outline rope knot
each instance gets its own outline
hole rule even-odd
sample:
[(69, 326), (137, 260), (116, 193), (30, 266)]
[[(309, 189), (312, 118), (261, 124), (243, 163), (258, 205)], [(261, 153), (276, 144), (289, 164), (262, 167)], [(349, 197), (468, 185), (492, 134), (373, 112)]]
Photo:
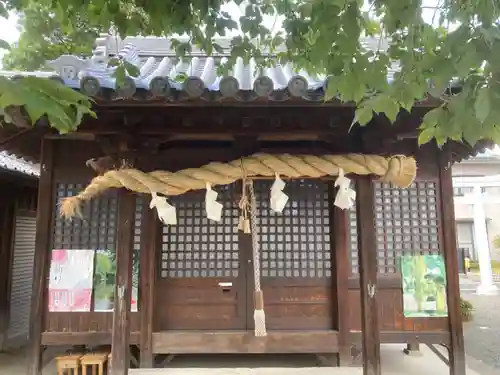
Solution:
[(403, 155), (396, 155), (389, 158), (386, 172), (381, 179), (382, 182), (391, 182), (396, 185), (400, 187), (406, 188), (411, 185), (415, 177), (417, 168), (416, 164), (415, 159), (407, 157)]

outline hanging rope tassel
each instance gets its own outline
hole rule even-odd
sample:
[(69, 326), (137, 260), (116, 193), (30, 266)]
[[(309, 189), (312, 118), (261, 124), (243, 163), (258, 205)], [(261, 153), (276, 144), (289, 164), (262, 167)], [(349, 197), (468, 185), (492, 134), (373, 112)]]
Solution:
[(254, 314), (255, 336), (267, 336), (264, 306), (264, 300), (260, 282), (260, 252), (258, 238), (256, 216), (257, 218), (256, 209), (256, 199), (252, 181), (248, 181), (248, 186), (250, 198), (250, 213), (251, 219), (250, 221), (251, 227), (252, 244), (255, 286), (254, 297)]
[(251, 232), (250, 224), (250, 220), (248, 216), (248, 211), (249, 203), (247, 195), (247, 179), (245, 170), (243, 166), (243, 160), (241, 165), (242, 171), (242, 193), (241, 198), (239, 202), (239, 207), (241, 212), (239, 219), (238, 230), (243, 232), (246, 234), (250, 234)]

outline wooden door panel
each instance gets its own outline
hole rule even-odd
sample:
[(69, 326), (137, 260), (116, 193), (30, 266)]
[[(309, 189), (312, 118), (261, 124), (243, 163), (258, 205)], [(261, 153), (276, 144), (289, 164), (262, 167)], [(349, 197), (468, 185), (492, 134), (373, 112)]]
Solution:
[[(185, 278), (181, 279), (160, 280), (159, 286), (157, 290), (157, 308), (156, 312), (159, 317), (158, 330), (185, 330), (196, 329), (200, 330), (213, 329), (242, 329), (245, 317), (238, 308), (240, 297), (238, 290), (238, 279), (230, 278)], [(218, 283), (233, 283), (232, 287), (222, 287)]]
[(327, 183), (320, 181), (304, 180), (288, 181), (284, 191), (291, 199), (282, 214), (273, 213), (269, 206), (270, 181), (259, 181), (257, 187), (259, 211), (258, 218), (261, 253), (261, 282), (264, 295), (267, 328), (273, 330), (306, 330), (333, 329), (334, 316), (332, 278), (328, 192)]
[(177, 226), (163, 226), (161, 257), (158, 280), (156, 284), (155, 330), (206, 330), (245, 329), (246, 290), (244, 274), (241, 270), (237, 228), (239, 213), (233, 194), (234, 185), (217, 188), (219, 194), (218, 201), (224, 205), (221, 223), (210, 221), (206, 218), (203, 192), (194, 192), (172, 198), (172, 203), (177, 209)]
[[(330, 279), (316, 280), (305, 280), (301, 282), (296, 279), (263, 278), (264, 299), (267, 325), (269, 329), (294, 329), (298, 330), (309, 329), (319, 330), (322, 329), (332, 329), (332, 311)], [(325, 285), (320, 285), (322, 280)]]

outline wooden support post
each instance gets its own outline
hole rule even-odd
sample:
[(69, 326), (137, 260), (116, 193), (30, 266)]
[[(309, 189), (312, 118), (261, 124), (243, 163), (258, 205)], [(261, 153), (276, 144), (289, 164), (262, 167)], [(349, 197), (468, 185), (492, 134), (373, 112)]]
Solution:
[(128, 191), (121, 190), (119, 196), (118, 223), (116, 253), (116, 287), (115, 291), (112, 333), (112, 363), (110, 375), (127, 375), (129, 366), (130, 316), (132, 280), (132, 259), (134, 228), (135, 200), (134, 194)]
[(455, 375), (466, 375), (465, 353), (462, 323), (460, 309), (460, 294), (458, 268), (457, 250), (455, 220), (451, 166), (449, 156), (447, 152), (442, 152), (439, 157), (439, 161), (440, 181), (439, 181), (441, 217), (442, 247), (446, 271), (446, 285), (449, 329), (450, 333), (449, 354), (450, 374)]
[(0, 350), (3, 350), (3, 346), (7, 329), (9, 325), (10, 315), (11, 283), (14, 248), (15, 214), (15, 204), (13, 200), (7, 199), (3, 196), (5, 200), (0, 203), (0, 289)]
[(421, 354), (420, 351), (420, 344), (417, 342), (410, 342), (412, 343), (407, 343), (407, 345), (405, 349), (403, 349), (403, 352), (407, 355), (415, 355), (415, 353)]
[(335, 324), (339, 334), (338, 338), (339, 344), (339, 366), (347, 366), (351, 363), (350, 342), (349, 317), (348, 280), (350, 267), (348, 255), (349, 248), (348, 225), (348, 211), (340, 209), (333, 204), (336, 191), (333, 183), (329, 183), (329, 205), (331, 224), (331, 228), (332, 260), (332, 275), (337, 275), (333, 280), (332, 291), (335, 295), (331, 297), (336, 301), (335, 312), (336, 320)]
[(33, 280), (31, 302), (29, 335), (27, 348), (26, 352), (27, 356), (27, 375), (40, 375), (42, 370), (42, 357), (41, 338), (44, 327), (44, 321), (47, 309), (47, 286), (48, 274), (50, 266), (50, 249), (52, 229), (54, 202), (53, 179), (54, 140), (44, 139), (42, 143), (38, 197), (36, 225), (36, 238), (33, 273)]
[[(255, 282), (253, 269), (252, 242), (251, 234), (247, 234), (238, 230), (238, 247), (240, 264), (239, 265), (237, 287), (236, 291), (238, 300), (238, 309), (237, 313), (238, 317), (245, 317), (245, 327), (247, 331), (253, 331), (255, 327), (254, 317), (254, 292)], [(231, 152), (232, 158), (237, 159), (246, 156), (251, 155), (259, 150), (258, 142), (255, 136), (239, 135), (235, 135)], [(241, 179), (235, 183), (237, 201), (233, 203), (237, 206), (241, 197), (242, 187), (243, 187)]]
[(370, 176), (363, 176), (358, 179), (356, 185), (356, 196), (358, 239), (358, 253), (360, 280), (361, 316), (362, 340), (363, 368), (363, 375), (381, 375), (380, 348), (380, 334), (378, 321), (377, 300), (377, 262), (376, 239), (374, 216), (374, 187)]
[(157, 274), (156, 262), (157, 246), (160, 233), (159, 221), (157, 219), (156, 211), (149, 208), (149, 202), (143, 202), (141, 238), (140, 267), (140, 285), (139, 289), (140, 293), (139, 303), (140, 317), (140, 368), (150, 368), (154, 367), (154, 356), (152, 344), (152, 340), (154, 316), (154, 301), (155, 285)]

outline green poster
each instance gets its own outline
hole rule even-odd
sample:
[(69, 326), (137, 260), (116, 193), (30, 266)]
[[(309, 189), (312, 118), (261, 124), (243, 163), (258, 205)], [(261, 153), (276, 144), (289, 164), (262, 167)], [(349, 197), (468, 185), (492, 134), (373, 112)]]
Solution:
[[(116, 255), (114, 251), (108, 250), (97, 250), (95, 253), (94, 278), (94, 311), (113, 311), (114, 305), (115, 282), (116, 270)], [(138, 253), (134, 250), (132, 276), (132, 288), (131, 311), (137, 311), (139, 274)]]
[(441, 255), (406, 255), (400, 258), (400, 263), (402, 278), (404, 317), (447, 317), (446, 289), (446, 280), (445, 265)]

